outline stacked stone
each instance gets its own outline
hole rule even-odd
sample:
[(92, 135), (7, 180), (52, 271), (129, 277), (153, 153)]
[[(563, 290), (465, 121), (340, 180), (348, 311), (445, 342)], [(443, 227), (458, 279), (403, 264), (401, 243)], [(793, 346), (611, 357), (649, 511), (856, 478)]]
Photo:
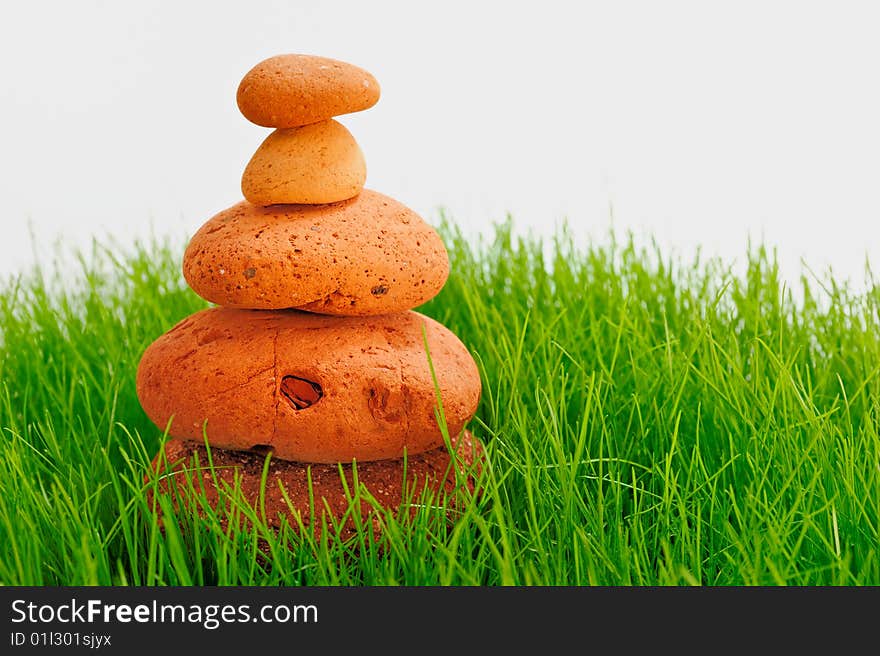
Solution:
[[(471, 467), (482, 451), (465, 426), (476, 410), (481, 390), (477, 367), (465, 346), (446, 327), (412, 310), (437, 295), (448, 277), (448, 255), (438, 234), (417, 214), (394, 199), (363, 188), (366, 177), (365, 159), (350, 132), (332, 117), (369, 108), (379, 100), (379, 85), (370, 73), (344, 62), (315, 56), (280, 55), (261, 62), (245, 75), (238, 89), (238, 105), (246, 119), (273, 130), (248, 163), (241, 181), (245, 200), (215, 215), (198, 230), (186, 249), (182, 266), (186, 281), (197, 294), (217, 305), (184, 319), (145, 350), (138, 369), (137, 390), (142, 407), (153, 422), (172, 437), (154, 464), (184, 475), (162, 477), (166, 488), (190, 477), (211, 481), (215, 475), (232, 484), (236, 475), (248, 500), (258, 503), (266, 455), (271, 453), (264, 496), (268, 520), (275, 525), (293, 509), (307, 525), (311, 509), (328, 507), (340, 518), (348, 509), (356, 465), (357, 478), (383, 506), (396, 511), (404, 500), (404, 488), (417, 496), (424, 487), (450, 493), (456, 485), (456, 469)], [(438, 418), (438, 391), (452, 449), (446, 445)], [(212, 475), (192, 466), (197, 459), (203, 467), (209, 460), (205, 440), (216, 471)], [(210, 484), (205, 490), (214, 501), (218, 491)]]

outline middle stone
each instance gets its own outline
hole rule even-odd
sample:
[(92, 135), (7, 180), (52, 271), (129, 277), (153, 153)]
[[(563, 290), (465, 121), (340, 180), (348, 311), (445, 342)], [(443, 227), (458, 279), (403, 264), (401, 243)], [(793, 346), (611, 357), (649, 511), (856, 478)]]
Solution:
[(438, 233), (417, 214), (391, 197), (366, 189), (353, 199), (326, 205), (275, 205), (264, 208), (244, 201), (212, 217), (195, 233), (184, 254), (183, 272), (188, 285), (203, 298), (218, 305), (255, 309), (296, 308), (324, 314), (358, 316), (393, 313), (412, 309), (434, 297), (444, 285), (449, 272), (448, 254)]

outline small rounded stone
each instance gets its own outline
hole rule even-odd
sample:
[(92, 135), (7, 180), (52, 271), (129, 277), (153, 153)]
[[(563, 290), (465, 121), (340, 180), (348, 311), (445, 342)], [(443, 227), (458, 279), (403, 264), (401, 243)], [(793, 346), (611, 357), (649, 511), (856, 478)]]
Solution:
[(366, 177), (366, 166), (362, 152), (352, 135), (344, 126), (332, 119), (296, 128), (276, 129), (262, 143), (249, 162), (242, 176), (241, 186), (244, 198), (255, 205), (292, 204), (324, 204), (346, 200), (355, 196), (362, 190)]
[(288, 128), (305, 125), (341, 115), (364, 110), (376, 104), (380, 94), (379, 84), (370, 73), (354, 65), (330, 58), (300, 54), (284, 54), (269, 58), (259, 63), (244, 76), (237, 90), (237, 103), (243, 115), (252, 122), (265, 127)]

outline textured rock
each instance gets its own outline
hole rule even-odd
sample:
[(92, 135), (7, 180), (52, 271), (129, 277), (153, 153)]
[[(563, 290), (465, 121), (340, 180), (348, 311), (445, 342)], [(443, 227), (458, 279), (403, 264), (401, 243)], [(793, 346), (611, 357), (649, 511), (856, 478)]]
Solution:
[[(406, 459), (405, 476), (403, 459), (356, 463), (357, 479), (381, 507), (399, 515), (400, 511), (414, 513), (424, 491), (446, 497), (450, 511), (455, 508), (455, 492), (461, 486), (473, 492), (481, 467), (482, 445), (466, 431), (453, 444), (456, 457), (454, 464), (446, 445)], [(293, 528), (299, 527), (295, 515), (318, 536), (322, 524), (320, 515), (329, 510), (328, 525), (339, 525), (344, 538), (355, 531), (353, 520), (342, 521), (350, 506), (350, 499), (356, 488), (352, 464), (336, 465), (304, 464), (271, 458), (263, 491), (267, 523), (274, 528), (279, 528), (284, 517)], [(163, 475), (158, 487), (162, 493), (171, 493), (176, 500), (185, 500), (184, 488), (188, 477), (197, 491), (204, 488), (207, 501), (215, 508), (219, 498), (218, 490), (213, 483), (215, 476), (231, 489), (238, 483), (244, 497), (253, 507), (259, 509), (265, 455), (224, 450), (212, 448), (210, 461), (204, 444), (179, 440), (168, 440), (163, 453), (154, 458), (153, 468)], [(371, 503), (365, 498), (361, 503), (361, 514), (378, 534), (380, 526)], [(214, 475), (204, 469), (210, 462), (215, 466)], [(311, 510), (315, 508), (314, 522)]]
[(437, 232), (407, 206), (377, 192), (366, 189), (352, 200), (326, 205), (278, 205), (263, 207), (243, 202), (217, 214), (196, 231), (185, 252), (182, 269), (189, 287), (208, 301), (224, 306), (259, 309), (299, 308), (317, 313), (356, 316), (399, 312), (416, 307), (436, 296), (449, 274), (448, 254)]
[(204, 422), (210, 445), (233, 450), (273, 450), (277, 458), (322, 463), (386, 459), (421, 453), (444, 444), (435, 416), (436, 396), (424, 344), (425, 330), (450, 436), (459, 434), (476, 411), (481, 391), (480, 375), (469, 352), (453, 333), (435, 321), (414, 312), (372, 317), (330, 317), (296, 311), (261, 311), (212, 308), (190, 316), (152, 343), (142, 356), (137, 373), (137, 392), (141, 405), (151, 420), (164, 430), (170, 421), (170, 436), (202, 441)]
[(288, 204), (316, 204), (331, 203), (349, 199), (357, 195), (363, 187), (366, 177), (366, 165), (360, 148), (348, 130), (337, 121), (327, 120), (297, 128), (274, 130), (264, 141), (250, 160), (242, 176), (241, 187), (245, 200), (257, 205)]
[(237, 101), (242, 114), (249, 120), (264, 127), (289, 128), (317, 122), (336, 116), (364, 110), (377, 103), (380, 93), (379, 84), (371, 74), (356, 66), (330, 58), (298, 54), (287, 54), (272, 57), (259, 63), (244, 76), (238, 88)]

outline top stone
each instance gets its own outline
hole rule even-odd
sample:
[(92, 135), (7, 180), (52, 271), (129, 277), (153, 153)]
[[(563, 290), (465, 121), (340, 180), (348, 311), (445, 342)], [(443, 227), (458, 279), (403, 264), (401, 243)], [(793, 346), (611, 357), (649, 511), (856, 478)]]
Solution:
[(365, 110), (377, 103), (380, 95), (379, 83), (369, 72), (348, 63), (324, 57), (295, 54), (273, 56), (259, 63), (244, 76), (237, 90), (237, 102), (241, 112), (250, 121), (260, 126), (278, 128), (292, 128), (325, 120), (340, 115)]

